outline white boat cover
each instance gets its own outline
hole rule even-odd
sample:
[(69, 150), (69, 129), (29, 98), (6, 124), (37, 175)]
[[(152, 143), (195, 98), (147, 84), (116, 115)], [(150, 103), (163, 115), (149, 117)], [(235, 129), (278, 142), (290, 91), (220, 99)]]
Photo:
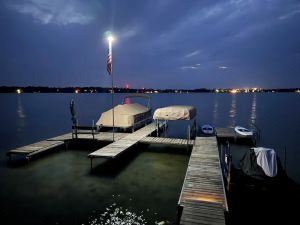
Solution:
[[(150, 118), (151, 120), (151, 109), (144, 106), (138, 103), (134, 103), (130, 104), (121, 104), (114, 107), (114, 126), (117, 127), (124, 128), (128, 128), (133, 126), (138, 123)], [(112, 127), (113, 127), (112, 109), (109, 110), (104, 112), (103, 112), (100, 117), (96, 124), (97, 126)]]
[(153, 119), (164, 120), (190, 120), (194, 118), (196, 116), (197, 112), (195, 107), (191, 106), (177, 105), (173, 105), (175, 106), (170, 106), (156, 109), (153, 115)]
[(262, 167), (263, 170), (266, 175), (270, 177), (275, 177), (277, 174), (277, 161), (276, 152), (272, 149), (261, 147), (257, 147), (253, 148), (257, 158), (257, 164)]

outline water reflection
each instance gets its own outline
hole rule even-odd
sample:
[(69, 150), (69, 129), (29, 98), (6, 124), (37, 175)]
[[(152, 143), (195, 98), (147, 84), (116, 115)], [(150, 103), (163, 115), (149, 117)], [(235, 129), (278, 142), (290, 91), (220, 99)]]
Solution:
[(22, 102), (21, 95), (18, 95), (17, 106), (17, 117), (18, 121), (17, 125), (18, 123), (17, 132), (20, 133), (21, 133), (23, 129), (25, 126), (25, 120), (26, 116), (24, 110)]
[(254, 93), (252, 99), (251, 109), (250, 120), (250, 125), (254, 125), (256, 122), (256, 104), (257, 106), (256, 100), (257, 102), (256, 97), (256, 93)]
[(229, 112), (229, 125), (232, 127), (234, 127), (236, 123), (236, 117), (237, 113), (236, 108), (236, 95), (234, 94), (230, 95), (232, 96), (231, 101), (231, 106)]
[(213, 110), (213, 124), (216, 125), (217, 124), (218, 114), (218, 95), (215, 95), (215, 98)]
[(104, 212), (97, 217), (96, 217), (89, 221), (89, 225), (106, 225), (117, 224), (115, 225), (122, 224), (129, 224), (144, 225), (147, 223), (144, 217), (142, 212), (139, 214), (135, 213), (128, 209), (121, 207), (120, 207), (115, 203), (113, 203), (113, 204), (107, 207), (106, 208), (105, 212)]

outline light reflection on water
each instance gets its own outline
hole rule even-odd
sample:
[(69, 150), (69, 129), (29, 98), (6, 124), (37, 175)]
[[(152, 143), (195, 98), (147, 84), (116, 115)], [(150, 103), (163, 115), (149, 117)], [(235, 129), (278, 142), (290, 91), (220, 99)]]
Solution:
[(254, 124), (255, 126), (256, 120), (256, 107), (257, 109), (256, 104), (256, 93), (254, 93), (252, 97), (251, 111), (250, 118), (250, 124), (252, 125)]
[(105, 209), (107, 210), (97, 218), (94, 219), (88, 224), (93, 225), (122, 225), (127, 224), (140, 225), (145, 225), (146, 223), (145, 219), (143, 218), (143, 214), (139, 215), (127, 209), (123, 209), (122, 207), (118, 207), (114, 204)]
[(214, 101), (213, 112), (213, 125), (217, 124), (218, 120), (218, 95), (215, 95)]
[(229, 113), (229, 125), (230, 127), (234, 127), (236, 123), (237, 110), (236, 107), (237, 109), (236, 102), (236, 94), (231, 94), (232, 98), (231, 96), (231, 105)]
[(17, 104), (18, 102), (17, 107), (17, 114), (20, 119), (24, 119), (26, 117), (24, 111), (21, 98), (21, 95), (18, 95), (18, 99)]
[[(105, 208), (104, 212), (99, 213), (95, 213), (95, 210), (93, 215), (89, 217), (89, 220), (88, 225), (144, 225), (148, 224), (147, 219), (146, 221), (145, 215), (147, 215), (147, 217), (157, 218), (159, 213), (155, 212), (151, 212), (150, 209), (145, 209), (145, 211), (135, 212), (131, 209), (125, 208), (118, 204), (114, 202), (114, 203), (110, 205)], [(166, 225), (171, 223), (167, 220), (164, 220), (160, 221), (154, 221), (153, 225), (154, 224), (164, 224)], [(111, 198), (115, 198), (114, 194)]]
[(17, 111), (17, 117), (19, 126), (18, 127), (17, 132), (20, 133), (22, 132), (25, 126), (25, 120), (26, 116), (23, 108), (22, 102), (21, 95), (18, 95), (17, 102), (17, 108), (16, 113)]

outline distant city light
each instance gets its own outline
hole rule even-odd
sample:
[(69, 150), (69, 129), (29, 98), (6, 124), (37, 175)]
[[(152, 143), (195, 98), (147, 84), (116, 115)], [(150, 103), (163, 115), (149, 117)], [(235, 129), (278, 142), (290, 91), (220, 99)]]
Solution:
[(22, 93), (22, 90), (21, 89), (17, 89), (16, 92), (18, 94)]
[(81, 92), (80, 91), (79, 89), (75, 89), (75, 92), (76, 94)]

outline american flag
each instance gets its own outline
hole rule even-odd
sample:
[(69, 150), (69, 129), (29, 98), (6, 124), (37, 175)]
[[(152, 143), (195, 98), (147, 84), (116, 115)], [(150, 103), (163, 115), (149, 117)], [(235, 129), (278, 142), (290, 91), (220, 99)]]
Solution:
[(110, 47), (107, 59), (107, 70), (109, 75), (113, 74), (112, 73), (112, 58), (111, 49)]

